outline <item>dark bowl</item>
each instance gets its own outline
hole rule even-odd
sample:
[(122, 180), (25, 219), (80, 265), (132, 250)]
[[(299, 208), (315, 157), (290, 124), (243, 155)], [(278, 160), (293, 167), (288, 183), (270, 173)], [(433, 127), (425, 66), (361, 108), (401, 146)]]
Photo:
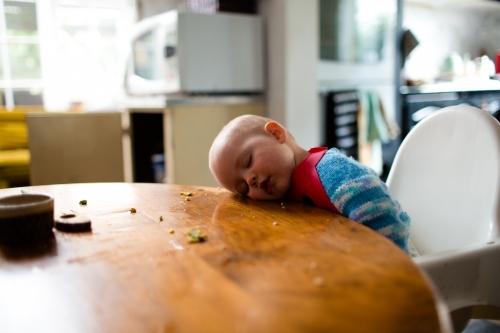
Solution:
[(53, 234), (52, 230), (54, 226), (54, 200), (51, 196), (43, 194), (21, 194), (0, 198), (0, 242), (6, 243), (21, 242), (34, 240), (49, 237)]

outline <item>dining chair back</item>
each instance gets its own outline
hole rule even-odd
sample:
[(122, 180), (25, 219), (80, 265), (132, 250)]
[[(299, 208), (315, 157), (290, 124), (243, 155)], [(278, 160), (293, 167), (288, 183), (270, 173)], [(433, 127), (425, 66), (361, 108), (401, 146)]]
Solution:
[(28, 114), (27, 118), (29, 145), (31, 155), (30, 176), (31, 185), (39, 185), (73, 183), (104, 182), (124, 182), (123, 132), (121, 120), (122, 112), (97, 112), (75, 113), (48, 112), (41, 114)]

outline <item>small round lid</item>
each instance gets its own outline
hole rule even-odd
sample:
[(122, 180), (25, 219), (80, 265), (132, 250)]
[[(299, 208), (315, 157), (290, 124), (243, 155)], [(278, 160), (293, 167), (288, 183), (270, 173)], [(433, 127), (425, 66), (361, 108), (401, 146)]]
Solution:
[(78, 232), (91, 231), (91, 221), (86, 215), (73, 213), (64, 213), (55, 218), (55, 226), (57, 230), (68, 232)]

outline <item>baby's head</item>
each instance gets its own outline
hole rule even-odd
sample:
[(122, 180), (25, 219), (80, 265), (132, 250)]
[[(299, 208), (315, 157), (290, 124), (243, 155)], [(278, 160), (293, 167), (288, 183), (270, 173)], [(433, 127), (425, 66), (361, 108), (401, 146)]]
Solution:
[(297, 164), (297, 159), (302, 159), (304, 150), (297, 145), (294, 139), (282, 125), (268, 118), (251, 115), (244, 115), (232, 120), (223, 128), (214, 141), (209, 153), (209, 165), (212, 173), (220, 185), (233, 192), (258, 200), (269, 200), (281, 198), (286, 194), (289, 188), (292, 174)]

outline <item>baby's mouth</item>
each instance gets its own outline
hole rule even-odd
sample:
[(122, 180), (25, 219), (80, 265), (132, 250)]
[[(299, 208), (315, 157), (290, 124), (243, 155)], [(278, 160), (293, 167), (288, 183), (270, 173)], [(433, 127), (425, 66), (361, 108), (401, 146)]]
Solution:
[(262, 190), (264, 190), (267, 194), (271, 194), (272, 192), (272, 184), (270, 178), (268, 178), (260, 183), (259, 186)]

